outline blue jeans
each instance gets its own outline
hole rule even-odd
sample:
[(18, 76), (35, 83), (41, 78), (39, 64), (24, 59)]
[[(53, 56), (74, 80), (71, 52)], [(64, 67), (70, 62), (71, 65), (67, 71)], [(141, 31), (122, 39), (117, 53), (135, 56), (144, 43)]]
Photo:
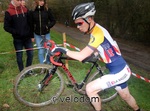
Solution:
[[(46, 50), (42, 48), (40, 49), (38, 49), (38, 56), (40, 64), (44, 64), (43, 63), (45, 56)], [(42, 38), (42, 36), (40, 35), (38, 35), (34, 33), (34, 36), (37, 47), (43, 47), (43, 44), (41, 44)], [(50, 40), (50, 33), (49, 33), (45, 35), (44, 35), (47, 40)], [(49, 64), (50, 62), (49, 57), (46, 58), (46, 63)]]
[[(20, 50), (23, 50), (23, 46), (26, 50), (27, 49), (33, 48), (33, 44), (32, 43), (31, 38), (27, 39), (22, 39), (24, 40), (18, 39), (14, 39), (13, 42), (14, 46), (16, 51)], [(23, 56), (23, 52), (21, 51), (20, 52), (16, 52), (16, 57), (19, 70), (21, 71), (24, 69), (23, 58), (22, 60)], [(33, 56), (33, 50), (27, 50), (26, 52), (27, 56), (26, 63), (26, 67), (30, 66), (32, 64)]]

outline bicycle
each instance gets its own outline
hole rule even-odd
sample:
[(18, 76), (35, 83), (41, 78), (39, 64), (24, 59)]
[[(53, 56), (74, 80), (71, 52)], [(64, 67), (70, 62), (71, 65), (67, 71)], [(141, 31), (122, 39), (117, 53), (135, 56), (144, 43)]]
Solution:
[[(14, 83), (14, 87), (13, 92), (17, 100), (26, 105), (32, 107), (41, 107), (47, 105), (52, 104), (59, 98), (62, 93), (64, 89), (64, 83), (65, 85), (64, 79), (61, 72), (60, 72), (58, 68), (60, 67), (63, 69), (76, 92), (86, 95), (85, 88), (86, 84), (98, 77), (103, 76), (103, 72), (101, 68), (97, 62), (99, 60), (96, 56), (85, 59), (84, 62), (86, 62), (91, 63), (91, 67), (90, 67), (88, 72), (81, 83), (77, 83), (76, 80), (66, 66), (64, 62), (64, 60), (74, 60), (70, 58), (63, 55), (62, 53), (58, 52), (54, 54), (50, 53), (52, 49), (55, 45), (54, 41), (50, 40), (46, 42), (44, 44), (44, 48), (47, 49), (47, 52), (50, 57), (50, 62), (51, 60), (52, 65), (44, 64), (40, 64), (34, 65), (27, 67), (22, 71), (20, 73), (16, 78)], [(113, 99), (117, 96), (117, 92), (112, 88), (111, 88), (100, 92), (99, 94), (102, 100), (102, 102), (107, 102)], [(96, 67), (96, 71), (93, 75), (91, 73), (95, 66)]]

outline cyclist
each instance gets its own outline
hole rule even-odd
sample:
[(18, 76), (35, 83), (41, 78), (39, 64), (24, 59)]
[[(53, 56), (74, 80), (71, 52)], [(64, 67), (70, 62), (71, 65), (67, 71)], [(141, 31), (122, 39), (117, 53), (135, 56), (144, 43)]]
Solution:
[(101, 111), (101, 103), (99, 95), (97, 93), (102, 90), (109, 88), (113, 88), (114, 87), (123, 100), (125, 100), (129, 106), (131, 106), (132, 109), (136, 111), (140, 111), (140, 109), (136, 102), (134, 98), (130, 93), (126, 81), (130, 78), (131, 72), (129, 67), (124, 59), (121, 55), (119, 48), (116, 43), (112, 38), (107, 30), (100, 25), (94, 21), (94, 16), (96, 11), (95, 8), (94, 2), (90, 2), (92, 3), (85, 3), (77, 5), (74, 9), (72, 13), (72, 17), (77, 27), (80, 31), (90, 35), (90, 40), (88, 44), (84, 49), (79, 52), (73, 51), (71, 51), (65, 48), (60, 47), (56, 47), (51, 51), (53, 52), (57, 52), (59, 51), (66, 54), (68, 56), (77, 60), (82, 61), (86, 58), (93, 54), (99, 54), (103, 62), (106, 63), (106, 66), (109, 70), (109, 74), (97, 79), (87, 84), (86, 88), (86, 92), (88, 96), (90, 99), (94, 97), (99, 98), (98, 101), (91, 101), (91, 102), (94, 107), (96, 111)]

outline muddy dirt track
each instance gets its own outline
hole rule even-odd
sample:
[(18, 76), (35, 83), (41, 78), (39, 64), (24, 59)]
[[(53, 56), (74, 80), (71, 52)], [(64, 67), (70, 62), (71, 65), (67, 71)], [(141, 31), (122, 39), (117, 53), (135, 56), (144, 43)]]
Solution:
[[(150, 75), (150, 47), (147, 46), (147, 47), (139, 43), (132, 42), (124, 40), (118, 38), (114, 38), (117, 42), (119, 46), (123, 56), (127, 62), (134, 65), (142, 70), (143, 70), (149, 73)], [(82, 43), (86, 45), (87, 44), (89, 39), (88, 35), (85, 35), (78, 30), (78, 29), (70, 27), (65, 27), (65, 25), (57, 23), (53, 28), (55, 30), (59, 32), (64, 33), (64, 32), (71, 37), (79, 41), (79, 43)]]

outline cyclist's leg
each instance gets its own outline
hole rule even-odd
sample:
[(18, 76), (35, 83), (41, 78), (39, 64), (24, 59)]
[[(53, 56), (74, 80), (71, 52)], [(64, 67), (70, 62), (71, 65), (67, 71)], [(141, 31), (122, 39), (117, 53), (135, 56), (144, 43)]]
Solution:
[[(97, 79), (93, 81), (88, 84), (87, 83), (86, 90), (87, 94), (89, 97), (90, 98), (95, 97), (99, 99), (100, 100), (100, 98), (98, 94), (97, 93), (102, 90), (113, 87), (122, 83), (126, 82), (130, 77), (130, 71), (128, 70), (128, 66), (126, 66), (123, 70), (116, 74), (111, 74), (105, 75), (100, 78)], [(91, 102), (95, 108), (97, 110), (101, 110), (101, 101), (96, 101), (96, 102), (91, 101)]]
[[(42, 39), (42, 37), (40, 35), (34, 34), (34, 36), (37, 47), (43, 47), (41, 43)], [(38, 49), (38, 57), (41, 64), (43, 64), (44, 58), (44, 49), (42, 48), (40, 49)]]
[[(121, 96), (121, 98), (127, 102), (129, 106), (131, 106), (135, 111), (139, 109), (138, 104), (137, 106), (136, 102), (134, 98), (130, 93), (126, 82), (122, 83), (116, 86), (115, 88), (120, 96)], [(126, 74), (128, 70), (130, 72), (131, 72), (129, 67), (127, 65), (126, 68)], [(125, 74), (125, 71), (124, 72)]]
[(139, 108), (134, 98), (130, 93), (128, 87), (125, 87), (127, 88), (117, 90), (118, 94), (122, 97), (121, 98), (127, 102), (129, 106), (131, 106), (135, 111), (139, 109)]
[[(86, 85), (86, 92), (88, 96), (90, 99), (90, 101), (94, 107), (96, 111), (100, 111), (101, 109), (101, 100), (98, 94), (98, 92), (102, 90), (101, 88), (101, 84), (100, 86), (99, 81), (101, 81), (100, 78), (97, 79), (91, 82)], [(94, 97), (96, 101), (93, 101), (92, 98), (94, 99)]]

